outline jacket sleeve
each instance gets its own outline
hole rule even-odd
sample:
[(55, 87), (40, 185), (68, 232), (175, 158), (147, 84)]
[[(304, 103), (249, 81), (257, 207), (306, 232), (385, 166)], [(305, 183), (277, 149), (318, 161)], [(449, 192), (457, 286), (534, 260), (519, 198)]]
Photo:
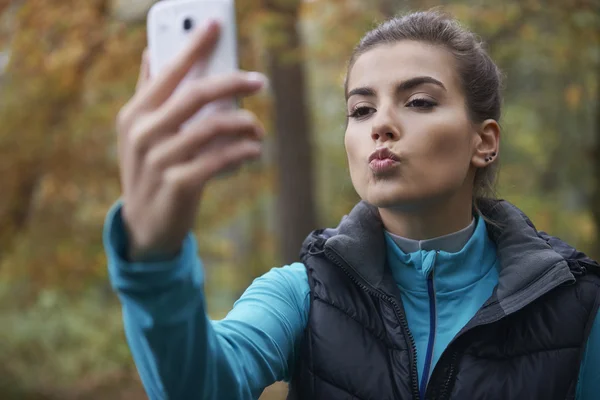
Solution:
[(576, 400), (595, 400), (599, 398), (600, 392), (600, 310), (595, 319), (594, 324), (590, 333), (581, 365), (577, 389)]
[(307, 322), (309, 302), (309, 290), (306, 272), (303, 264), (294, 264), (281, 268), (275, 268), (253, 282), (222, 321), (211, 321), (207, 315), (203, 287), (204, 282), (203, 269), (197, 254), (196, 241), (191, 233), (186, 239), (181, 252), (175, 259), (165, 262), (129, 263), (121, 256), (126, 252), (127, 240), (118, 203), (108, 214), (104, 231), (104, 244), (108, 259), (109, 278), (122, 304), (125, 334), (144, 387), (150, 399), (257, 399), (265, 387), (279, 380), (289, 380), (299, 342)]

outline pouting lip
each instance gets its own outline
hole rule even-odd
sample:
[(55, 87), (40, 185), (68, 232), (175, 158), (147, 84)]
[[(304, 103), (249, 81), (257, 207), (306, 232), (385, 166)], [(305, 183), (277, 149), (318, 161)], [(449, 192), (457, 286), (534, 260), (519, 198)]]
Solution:
[(394, 161), (400, 161), (399, 157), (386, 147), (382, 147), (377, 149), (370, 155), (368, 162), (369, 161), (370, 164), (373, 160), (377, 160), (390, 159)]

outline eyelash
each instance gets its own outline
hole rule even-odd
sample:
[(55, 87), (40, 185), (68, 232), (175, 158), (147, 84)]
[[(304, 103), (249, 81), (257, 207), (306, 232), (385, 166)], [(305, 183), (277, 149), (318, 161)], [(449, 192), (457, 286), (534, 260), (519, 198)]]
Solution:
[(416, 98), (409, 102), (408, 104), (413, 104), (418, 102), (426, 104), (424, 105), (418, 106), (414, 105), (411, 107), (422, 109), (430, 109), (436, 106), (438, 104), (433, 101), (428, 99), (422, 98)]
[[(438, 105), (434, 102), (428, 99), (422, 98), (417, 98), (410, 101), (406, 106), (409, 108), (416, 108), (422, 110), (429, 110)], [(365, 106), (359, 106), (354, 108), (354, 109), (347, 118), (351, 118), (358, 119), (365, 118), (373, 112), (368, 111), (375, 110), (371, 107)], [(359, 115), (361, 111), (365, 111), (370, 112), (365, 115)]]

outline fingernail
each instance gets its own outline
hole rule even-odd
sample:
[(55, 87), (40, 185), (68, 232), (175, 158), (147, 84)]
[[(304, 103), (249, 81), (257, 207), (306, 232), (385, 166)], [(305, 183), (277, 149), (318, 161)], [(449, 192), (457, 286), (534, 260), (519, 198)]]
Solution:
[(216, 28), (219, 22), (217, 19), (208, 19), (205, 24), (205, 30), (210, 30)]
[(243, 109), (241, 111), (240, 109), (241, 118), (246, 122), (255, 122), (256, 119), (254, 115), (250, 111)]
[(246, 77), (248, 81), (260, 83), (263, 85), (263, 89), (267, 88), (269, 85), (269, 79), (263, 74), (259, 72), (248, 72)]
[(198, 37), (202, 37), (203, 36), (212, 30), (217, 26), (217, 20), (215, 19), (208, 19), (203, 23), (198, 26), (192, 33)]

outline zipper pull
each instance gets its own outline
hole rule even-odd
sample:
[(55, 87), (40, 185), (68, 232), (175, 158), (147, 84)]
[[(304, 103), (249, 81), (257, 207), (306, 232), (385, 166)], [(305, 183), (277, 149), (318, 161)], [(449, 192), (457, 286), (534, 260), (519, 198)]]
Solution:
[(323, 248), (325, 240), (321, 238), (318, 238), (309, 244), (307, 251), (308, 254), (312, 256), (323, 254), (324, 250)]
[(571, 273), (576, 276), (580, 277), (586, 274), (587, 270), (585, 266), (580, 262), (576, 260), (567, 260), (567, 262), (570, 268)]
[(433, 255), (433, 259), (431, 262), (430, 270), (429, 271), (427, 277), (428, 280), (433, 280), (434, 272), (436, 264), (437, 258), (439, 251), (436, 250), (434, 254)]
[(422, 255), (421, 275), (427, 280), (431, 279), (432, 272), (434, 271), (438, 253), (436, 250), (435, 252), (429, 251)]

